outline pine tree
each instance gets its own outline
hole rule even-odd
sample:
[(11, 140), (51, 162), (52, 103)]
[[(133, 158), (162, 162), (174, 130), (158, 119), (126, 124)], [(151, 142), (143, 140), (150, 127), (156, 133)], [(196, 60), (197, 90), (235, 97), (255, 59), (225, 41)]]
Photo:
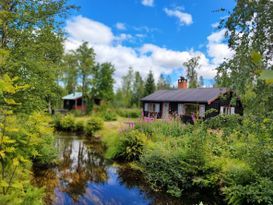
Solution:
[(156, 89), (154, 77), (152, 71), (150, 71), (146, 80), (145, 84), (145, 88), (144, 92), (146, 96), (149, 95), (155, 91)]

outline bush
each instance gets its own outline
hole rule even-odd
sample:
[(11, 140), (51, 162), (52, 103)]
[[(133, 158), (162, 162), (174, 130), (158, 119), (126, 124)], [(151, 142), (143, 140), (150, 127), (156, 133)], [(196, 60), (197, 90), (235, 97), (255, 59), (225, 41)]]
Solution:
[(141, 117), (141, 110), (139, 109), (118, 109), (117, 112), (118, 115), (122, 117), (129, 118), (137, 118)]
[(153, 148), (146, 151), (142, 156), (140, 161), (143, 168), (145, 177), (153, 189), (157, 190), (158, 189), (163, 190), (176, 197), (180, 197), (184, 191), (203, 189), (213, 188), (217, 187), (219, 179), (219, 169), (215, 165), (215, 167), (210, 164), (210, 158), (211, 150), (207, 148), (208, 144), (205, 131), (201, 128), (199, 128), (190, 133), (185, 134), (179, 138), (171, 138), (164, 142), (157, 142)]
[(56, 130), (61, 130), (61, 120), (63, 116), (62, 114), (58, 113), (54, 115), (53, 118), (53, 123)]
[(117, 116), (115, 112), (110, 110), (106, 110), (108, 111), (105, 111), (99, 115), (105, 120), (103, 121), (116, 121), (117, 120)]
[(112, 149), (113, 153), (110, 154), (112, 154), (112, 158), (115, 159), (123, 161), (129, 161), (138, 160), (141, 155), (143, 152), (144, 146), (147, 139), (145, 135), (145, 134), (142, 133), (136, 130), (130, 130), (132, 131), (127, 131), (123, 133), (122, 134), (118, 140), (116, 144)]
[(61, 119), (60, 123), (61, 127), (61, 130), (66, 131), (74, 131), (75, 129), (75, 117), (71, 114), (69, 114), (65, 116)]
[(223, 189), (223, 191), (229, 204), (235, 205), (250, 204), (264, 204), (272, 205), (273, 203), (273, 188), (272, 190), (273, 185), (273, 181), (267, 178), (261, 178), (256, 181), (256, 182), (246, 185), (239, 185), (235, 184), (230, 186)]
[(86, 123), (85, 128), (84, 130), (86, 135), (91, 136), (93, 136), (95, 132), (102, 129), (103, 127), (103, 122), (101, 118), (95, 117), (91, 117)]
[(167, 137), (177, 137), (182, 136), (185, 132), (189, 132), (189, 130), (191, 127), (190, 125), (188, 126), (183, 125), (180, 121), (172, 120), (172, 121), (165, 122), (167, 121), (157, 121), (150, 123), (145, 123), (147, 122), (141, 123), (137, 123), (136, 125), (136, 129), (146, 134), (146, 135), (151, 137), (156, 135), (158, 136), (159, 135)]
[(75, 132), (79, 133), (83, 133), (84, 132), (85, 124), (84, 126), (84, 121), (83, 120), (79, 120), (77, 121), (76, 121), (74, 129)]
[(229, 128), (233, 129), (237, 128), (241, 125), (242, 117), (239, 115), (223, 115), (221, 114), (214, 117), (210, 118), (209, 118), (206, 122), (207, 127), (213, 129)]

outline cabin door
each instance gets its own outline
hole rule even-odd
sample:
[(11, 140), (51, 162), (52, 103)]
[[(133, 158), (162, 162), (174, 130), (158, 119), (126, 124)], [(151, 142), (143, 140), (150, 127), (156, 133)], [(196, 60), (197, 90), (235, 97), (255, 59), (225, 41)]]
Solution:
[(163, 113), (162, 117), (163, 119), (167, 119), (169, 116), (169, 103), (163, 103)]

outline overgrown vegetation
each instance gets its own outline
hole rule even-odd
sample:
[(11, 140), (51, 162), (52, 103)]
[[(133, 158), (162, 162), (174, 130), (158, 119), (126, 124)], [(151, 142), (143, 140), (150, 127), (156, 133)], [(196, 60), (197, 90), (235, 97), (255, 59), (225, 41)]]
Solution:
[(42, 204), (43, 190), (35, 187), (30, 184), (32, 164), (39, 165), (47, 165), (53, 163), (56, 157), (56, 153), (53, 145), (54, 141), (53, 134), (53, 130), (50, 126), (50, 118), (43, 114), (35, 112), (29, 115), (21, 114), (14, 112), (17, 110), (18, 104), (12, 97), (22, 89), (27, 89), (28, 86), (24, 86), (16, 85), (17, 78), (11, 79), (8, 75), (4, 75), (0, 80), (0, 163), (0, 168), (1, 172), (0, 183), (0, 204)]
[(74, 115), (72, 114), (68, 114), (64, 116), (59, 114), (59, 115), (54, 116), (54, 123), (55, 129), (59, 131), (70, 132), (75, 132), (79, 134), (83, 134), (89, 136), (93, 136), (95, 133), (103, 128), (103, 120), (100, 118), (91, 116), (84, 120), (80, 119), (76, 119)]
[(176, 197), (181, 197), (185, 193), (198, 190), (202, 192), (208, 191), (223, 194), (228, 204), (272, 204), (273, 196), (270, 187), (273, 181), (272, 159), (273, 153), (272, 118), (257, 119), (255, 118), (244, 118), (236, 116), (219, 116), (212, 119), (209, 123), (205, 122), (200, 122), (194, 125), (182, 125), (175, 121), (171, 122), (158, 122), (141, 124), (137, 124), (135, 129), (126, 132), (117, 137), (114, 143), (108, 144), (109, 148), (108, 155), (114, 159), (126, 161), (136, 160), (139, 164), (147, 180), (153, 189), (164, 191)]

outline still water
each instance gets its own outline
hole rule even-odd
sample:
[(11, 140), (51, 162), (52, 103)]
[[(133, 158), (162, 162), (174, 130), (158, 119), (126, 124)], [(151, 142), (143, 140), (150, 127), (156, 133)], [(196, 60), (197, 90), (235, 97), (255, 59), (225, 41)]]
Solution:
[(40, 187), (44, 187), (46, 192), (45, 201), (47, 205), (134, 205), (141, 205), (156, 204), (163, 205), (171, 204), (169, 205), (183, 204), (187, 205), (192, 204), (199, 204), (200, 200), (206, 201), (210, 199), (203, 199), (193, 198), (185, 200), (178, 200), (161, 193), (156, 193), (149, 189), (139, 172), (132, 170), (125, 166), (115, 166), (103, 157), (104, 149), (100, 142), (75, 136), (58, 136), (56, 140), (56, 146), (58, 150), (58, 157), (60, 162), (57, 167), (45, 169), (34, 169), (34, 183)]

